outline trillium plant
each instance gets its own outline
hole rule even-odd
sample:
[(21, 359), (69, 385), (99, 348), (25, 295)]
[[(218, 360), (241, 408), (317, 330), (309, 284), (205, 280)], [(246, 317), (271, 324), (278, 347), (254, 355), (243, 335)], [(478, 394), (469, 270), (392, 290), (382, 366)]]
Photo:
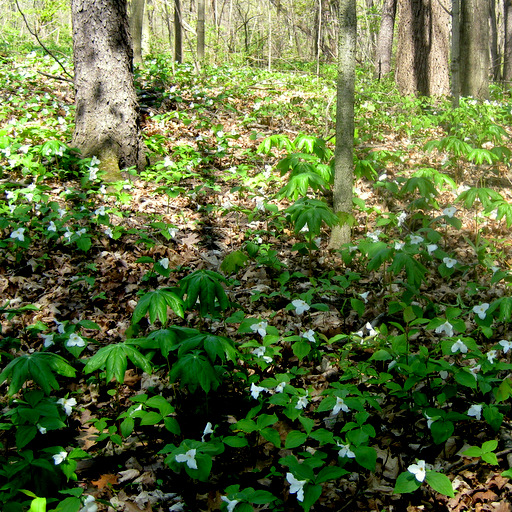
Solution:
[(408, 466), (407, 471), (400, 474), (397, 479), (394, 490), (395, 493), (408, 493), (413, 492), (419, 488), (423, 483), (427, 483), (436, 491), (450, 497), (454, 497), (454, 493), (451, 481), (444, 474), (431, 470), (424, 460), (419, 460)]

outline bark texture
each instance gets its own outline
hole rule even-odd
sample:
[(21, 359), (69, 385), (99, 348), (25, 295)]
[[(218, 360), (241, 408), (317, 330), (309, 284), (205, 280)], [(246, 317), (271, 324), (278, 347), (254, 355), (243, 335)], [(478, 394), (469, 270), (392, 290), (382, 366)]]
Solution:
[(72, 0), (73, 46), (75, 73), (75, 98), (76, 108), (73, 144), (80, 149), (85, 157), (96, 156), (101, 160), (100, 168), (114, 179), (119, 179), (119, 169), (134, 166), (140, 171), (144, 168), (146, 161), (145, 149), (140, 132), (135, 88), (133, 83), (132, 52), (126, 4), (126, 0)]
[(489, 0), (464, 0), (461, 4), (461, 27), (460, 43), (461, 53), (460, 57), (461, 65), (461, 96), (470, 96), (481, 99), (487, 99), (489, 95), (489, 73), (490, 67), (489, 44), (489, 24), (488, 20), (489, 10)]
[(399, 0), (399, 29), (396, 72), (396, 79), (401, 94), (408, 95), (417, 93), (426, 96), (443, 96), (449, 94), (449, 74), (448, 59), (450, 47), (449, 38), (450, 16), (443, 3), (438, 0)]
[(391, 70), (392, 51), (395, 20), (396, 14), (397, 0), (384, 0), (382, 9), (381, 22), (377, 41), (375, 71), (376, 76), (379, 80), (389, 74)]
[(504, 0), (504, 54), (503, 77), (505, 81), (512, 81), (512, 0)]
[(356, 15), (356, 0), (340, 0), (339, 11), (339, 37), (337, 91), (335, 166), (334, 184), (333, 188), (334, 210), (340, 216), (341, 224), (332, 230), (329, 248), (338, 249), (344, 244), (349, 242), (351, 237), (351, 221), (353, 194), (353, 161), (354, 139), (354, 100), (355, 78), (355, 59), (357, 20)]
[(133, 43), (133, 57), (134, 63), (142, 65), (143, 61), (142, 56), (142, 43), (144, 19), (145, 0), (131, 0), (131, 7), (130, 26)]

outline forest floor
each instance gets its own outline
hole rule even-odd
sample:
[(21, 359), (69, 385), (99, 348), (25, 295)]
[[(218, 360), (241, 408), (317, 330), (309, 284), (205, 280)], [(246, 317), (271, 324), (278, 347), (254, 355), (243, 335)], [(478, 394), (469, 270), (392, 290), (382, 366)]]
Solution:
[[(131, 176), (121, 191), (89, 194), (87, 202), (110, 212), (111, 232), (122, 227), (122, 236), (111, 238), (101, 224), (91, 225), (91, 247), (84, 253), (61, 238), (51, 240), (35, 235), (27, 249), (16, 251), (1, 247), (0, 290), (2, 305), (17, 308), (33, 304), (37, 310), (1, 320), (3, 340), (20, 339), (18, 347), (3, 346), (4, 353), (17, 354), (41, 350), (42, 338), (28, 335), (27, 325), (45, 325), (52, 333), (61, 322), (94, 321), (100, 330), (81, 330), (90, 342), (81, 357), (92, 355), (101, 347), (133, 337), (132, 316), (142, 291), (175, 285), (193, 270), (204, 269), (220, 272), (225, 257), (256, 241), (265, 251), (230, 268), (226, 290), (230, 301), (246, 316), (263, 320), (289, 336), (312, 328), (323, 347), (300, 361), (286, 340), (280, 340), (280, 352), (271, 365), (244, 369), (249, 377), (255, 373), (270, 379), (276, 374), (295, 372), (297, 382), (310, 393), (310, 417), (329, 428), (327, 420), (313, 411), (324, 390), (347, 373), (360, 388), (378, 395), (381, 408), (369, 421), (377, 433), (370, 443), (378, 452), (375, 472), (350, 463), (348, 475), (327, 484), (312, 510), (361, 511), (478, 510), (511, 511), (512, 484), (501, 474), (512, 451), (512, 418), (508, 410), (497, 433), (483, 422), (460, 421), (454, 434), (441, 444), (433, 444), (425, 418), (406, 401), (373, 382), (368, 362), (376, 347), (353, 344), (353, 333), (397, 320), (387, 309), (396, 285), (385, 266), (370, 270), (362, 255), (345, 264), (339, 253), (327, 250), (329, 232), (322, 231), (318, 249), (310, 258), (291, 248), (302, 240), (284, 216), (260, 209), (265, 202), (282, 212), (294, 201), (274, 197), (284, 182), (275, 166), (286, 151), (264, 156), (256, 151), (264, 138), (281, 133), (293, 140), (301, 132), (332, 138), (333, 82), (300, 75), (271, 74), (228, 77), (226, 69), (198, 81), (192, 77), (165, 84), (165, 102), (152, 83), (145, 86), (152, 98), (141, 127), (151, 142), (153, 169), (141, 176)], [(97, 419), (114, 419), (132, 404), (130, 398), (141, 393), (162, 393), (176, 408), (176, 416), (186, 437), (200, 439), (207, 421), (217, 426), (216, 435), (229, 434), (229, 425), (245, 417), (255, 403), (242, 380), (230, 379), (207, 395), (170, 384), (165, 366), (149, 376), (138, 369), (128, 369), (123, 384), (104, 383), (79, 371), (77, 379), (64, 379), (58, 396), (74, 396), (77, 401), (67, 430), (50, 432), (41, 443), (80, 447), (92, 457), (77, 463), (78, 485), (98, 499), (99, 509), (131, 512), (219, 510), (225, 487), (234, 484), (267, 489), (283, 501), (278, 509), (266, 504), (255, 510), (302, 510), (298, 501), (283, 488), (283, 479), (274, 478), (279, 459), (292, 453), (252, 434), (252, 448), (230, 449), (215, 460), (209, 482), (192, 481), (184, 472), (175, 475), (158, 452), (169, 442), (164, 431), (142, 427), (118, 446), (107, 438), (98, 440)], [(490, 278), (481, 265), (473, 265), (475, 254), (466, 240), (476, 241), (478, 232), (492, 241), (492, 256), (506, 269), (512, 260), (509, 230), (504, 223), (487, 218), (476, 225), (474, 210), (457, 207), (462, 229), (444, 228), (443, 248), (468, 268), (452, 280), (429, 272), (421, 286), (422, 301), (435, 304), (488, 303), (509, 293), (508, 283), (487, 284)], [(375, 150), (401, 156), (387, 161), (378, 173), (380, 183), (408, 177), (420, 167), (443, 169), (443, 154), (424, 151), (424, 142), (445, 136), (441, 126), (416, 127), (406, 105), (378, 105), (376, 110), (389, 108), (390, 125), (373, 126), (371, 109), (360, 114), (356, 152), (361, 160)], [(405, 225), (386, 227), (389, 239), (410, 236), (418, 227), (407, 197), (399, 198), (362, 176), (354, 183), (357, 196), (366, 206), (355, 211), (354, 245), (384, 226), (381, 219), (407, 212)], [(63, 116), (61, 142), (70, 142), (73, 94), (71, 85), (40, 75), (23, 92), (11, 81), (0, 92), (4, 101), (14, 97), (20, 102), (0, 118), (0, 129), (25, 116), (30, 97), (49, 95), (59, 105), (53, 116)], [(479, 166), (459, 161), (455, 171), (445, 171), (457, 182), (458, 190), (443, 190), (436, 199), (441, 208), (451, 207), (463, 187), (494, 186), (509, 203), (512, 198), (510, 172), (505, 165)], [(426, 459), (456, 483), (454, 498), (448, 498), (425, 486), (413, 494), (393, 494), (394, 481), (415, 459)], [(202, 329), (232, 339), (239, 347), (248, 337), (239, 331), (240, 322), (205, 319), (189, 311), (183, 319), (173, 315), (172, 324)], [(47, 174), (39, 180), (49, 201), (80, 207), (80, 197), (68, 193), (80, 188), (80, 177)], [(498, 467), (460, 454), (470, 445), (479, 445), (490, 438), (499, 440)], [(300, 317), (290, 305), (292, 299), (306, 294), (329, 306)], [(26, 187), (32, 183), (32, 176), (5, 170), (1, 180)], [(161, 165), (167, 153), (178, 165), (180, 177), (171, 184)], [(412, 352), (419, 346), (434, 346), (440, 337), (431, 331), (411, 340)], [(139, 258), (168, 261), (172, 271), (167, 278), (152, 271), (153, 264)], [(348, 289), (328, 290), (334, 276), (357, 276)], [(42, 127), (52, 117), (37, 108), (29, 124)], [(492, 339), (510, 338), (509, 323), (495, 325)], [(275, 426), (284, 441), (291, 427), (282, 417)], [(0, 434), (5, 451), (12, 445), (12, 430)], [(136, 335), (142, 337), (150, 331), (150, 323), (143, 318)], [(350, 306), (353, 298), (363, 301), (363, 314)], [(383, 372), (388, 361), (377, 361), (374, 367)], [(4, 240), (9, 240), (9, 231), (4, 225)], [(237, 92), (236, 80), (246, 81)], [(357, 103), (372, 102), (366, 96)]]

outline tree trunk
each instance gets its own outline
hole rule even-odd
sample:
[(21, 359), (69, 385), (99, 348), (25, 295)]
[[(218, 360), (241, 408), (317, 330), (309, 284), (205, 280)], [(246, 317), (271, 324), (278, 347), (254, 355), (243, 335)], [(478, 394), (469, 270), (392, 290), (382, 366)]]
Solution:
[(452, 31), (451, 54), (451, 83), (452, 105), (453, 109), (459, 107), (460, 93), (460, 0), (452, 0)]
[(329, 244), (331, 249), (338, 249), (344, 244), (349, 242), (351, 237), (351, 227), (353, 192), (353, 161), (354, 139), (354, 100), (355, 78), (355, 59), (357, 20), (356, 15), (356, 0), (340, 0), (339, 13), (339, 35), (337, 91), (336, 127), (335, 168), (333, 192), (334, 210), (340, 217), (340, 225), (333, 228)]
[(71, 0), (73, 34), (73, 46), (75, 77), (75, 129), (73, 137), (73, 144), (80, 149), (84, 157), (96, 156), (101, 160), (100, 169), (106, 171), (106, 180), (120, 180), (120, 168), (135, 166), (140, 172), (146, 164), (145, 149), (139, 128), (136, 93), (133, 81), (132, 50), (128, 21), (126, 0)]
[(182, 32), (182, 26), (181, 19), (182, 17), (180, 0), (174, 0), (174, 30), (175, 34), (174, 57), (175, 62), (181, 64), (183, 60), (183, 55)]
[(490, 66), (489, 45), (488, 0), (464, 0), (461, 4), (461, 34), (460, 38), (461, 56), (461, 95), (470, 96), (481, 99), (487, 99), (489, 95), (489, 70)]
[(440, 96), (449, 94), (448, 54), (449, 56), (449, 14), (438, 0), (401, 0), (399, 4), (399, 34), (397, 55), (396, 78), (400, 93), (406, 95), (417, 93), (426, 96)]
[(133, 59), (135, 64), (142, 65), (143, 61), (142, 56), (142, 47), (143, 25), (144, 18), (145, 0), (131, 0), (131, 7), (130, 26), (133, 43)]
[(506, 81), (512, 81), (512, 0), (504, 0), (504, 55), (503, 78)]
[(490, 42), (490, 59), (492, 75), (493, 80), (499, 81), (501, 77), (501, 60), (499, 52), (498, 43), (498, 32), (495, 0), (489, 0), (489, 4)]
[(397, 0), (384, 0), (382, 12), (380, 28), (378, 36), (376, 52), (376, 59), (375, 72), (376, 76), (379, 80), (383, 78), (391, 72), (391, 66), (394, 30), (397, 4)]
[(205, 0), (198, 0), (197, 9), (197, 59), (199, 64), (202, 65), (204, 62), (205, 48)]

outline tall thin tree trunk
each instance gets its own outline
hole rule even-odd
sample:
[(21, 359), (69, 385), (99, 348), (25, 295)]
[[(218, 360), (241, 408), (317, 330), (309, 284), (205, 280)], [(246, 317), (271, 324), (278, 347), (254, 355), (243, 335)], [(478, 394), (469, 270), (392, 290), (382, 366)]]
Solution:
[(506, 81), (512, 81), (512, 0), (504, 0), (504, 55), (503, 78)]
[(397, 5), (397, 0), (384, 0), (382, 11), (381, 22), (377, 42), (375, 65), (375, 72), (376, 76), (379, 80), (389, 74), (391, 70), (393, 39)]
[(142, 56), (142, 48), (143, 26), (144, 18), (145, 0), (131, 0), (131, 6), (130, 27), (133, 43), (134, 64), (142, 65), (143, 61)]
[(489, 0), (489, 12), (490, 34), (490, 46), (491, 64), (491, 68), (493, 80), (498, 81), (501, 77), (501, 61), (499, 53), (498, 44), (498, 33), (495, 0)]
[(318, 23), (317, 32), (318, 30), (316, 47), (317, 51), (316, 56), (316, 73), (319, 77), (320, 69), (320, 59), (321, 47), (322, 25), (322, 19), (323, 15), (322, 10), (322, 0), (318, 0)]
[(460, 94), (460, 0), (452, 0), (452, 29), (451, 52), (451, 84), (452, 104), (453, 108), (457, 108), (459, 106)]
[(340, 225), (333, 227), (329, 244), (329, 248), (338, 249), (344, 244), (350, 241), (351, 235), (353, 190), (354, 114), (355, 66), (356, 34), (357, 29), (356, 0), (340, 0), (339, 13), (339, 35), (337, 93), (336, 127), (335, 169), (333, 192), (334, 204), (334, 210), (340, 217)]
[(272, 5), (270, 0), (268, 0), (267, 4), (268, 8), (268, 70), (270, 73), (272, 66), (272, 12)]
[(181, 7), (180, 0), (174, 0), (174, 25), (175, 42), (174, 48), (175, 62), (182, 64), (183, 59), (183, 53), (182, 34), (181, 11)]
[(204, 63), (205, 51), (205, 0), (198, 0), (197, 7), (197, 57), (198, 65), (202, 65)]

